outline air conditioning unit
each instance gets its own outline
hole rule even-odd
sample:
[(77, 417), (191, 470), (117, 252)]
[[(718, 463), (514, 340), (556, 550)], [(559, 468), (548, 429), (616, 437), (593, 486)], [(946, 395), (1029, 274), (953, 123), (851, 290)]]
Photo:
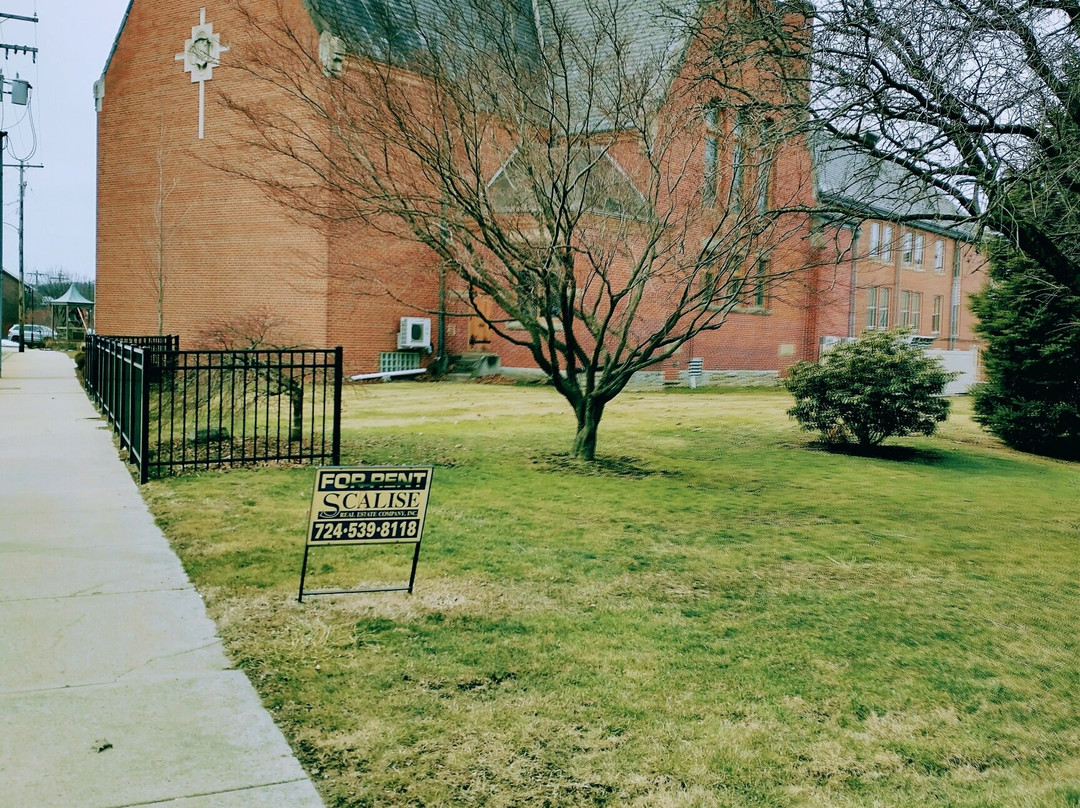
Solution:
[(826, 336), (820, 337), (820, 353), (823, 354), (840, 345), (850, 344), (859, 341), (854, 337)]
[(936, 339), (932, 336), (912, 335), (908, 335), (903, 338), (903, 342), (914, 347), (926, 349), (930, 347)]
[(423, 349), (430, 350), (431, 340), (431, 318), (401, 317), (397, 343), (398, 349)]

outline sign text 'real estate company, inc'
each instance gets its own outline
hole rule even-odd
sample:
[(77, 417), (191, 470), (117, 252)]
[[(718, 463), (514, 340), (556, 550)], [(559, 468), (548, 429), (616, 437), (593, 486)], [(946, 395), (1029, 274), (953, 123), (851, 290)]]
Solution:
[(319, 592), (303, 592), (303, 583), (306, 573), (308, 550), (319, 545), (372, 544), (416, 544), (409, 587), (394, 587), (360, 591), (381, 591), (412, 590), (429, 497), (432, 472), (431, 467), (321, 467), (316, 472), (301, 582), (300, 600), (306, 594), (332, 594)]

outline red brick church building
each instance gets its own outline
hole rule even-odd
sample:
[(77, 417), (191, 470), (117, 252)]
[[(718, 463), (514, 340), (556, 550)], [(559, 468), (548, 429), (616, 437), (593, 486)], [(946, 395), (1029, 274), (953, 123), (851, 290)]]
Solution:
[[(265, 91), (243, 66), (259, 36), (251, 21), (280, 16), (321, 61), (326, 76), (363, 70), (363, 58), (341, 43), (376, 39), (378, 10), (397, 7), (372, 0), (332, 0), (332, 19), (307, 0), (174, 1), (131, 0), (95, 92), (98, 114), (97, 326), (100, 334), (179, 333), (186, 347), (230, 340), (317, 347), (344, 345), (346, 370), (355, 374), (425, 366), (437, 355), (494, 354), (506, 370), (536, 367), (527, 351), (499, 337), (500, 326), (512, 338), (514, 323), (501, 320), (495, 330), (472, 310), (460, 283), (440, 272), (438, 255), (417, 241), (364, 223), (320, 228), (271, 199), (257, 183), (228, 167), (247, 156), (252, 131), (239, 106), (221, 99), (250, 99)], [(868, 329), (903, 325), (934, 339), (934, 347), (966, 349), (975, 343), (965, 296), (977, 288), (982, 263), (964, 230), (934, 224), (943, 202), (916, 198), (905, 184), (865, 165), (834, 153), (802, 132), (785, 139), (763, 163), (748, 160), (738, 118), (712, 114), (706, 102), (679, 142), (682, 186), (697, 189), (678, 204), (722, 207), (717, 195), (757, 194), (751, 204), (790, 208), (781, 240), (769, 247), (769, 271), (756, 280), (752, 266), (727, 306), (723, 328), (703, 332), (648, 371), (671, 379), (685, 373), (691, 357), (701, 357), (706, 374), (773, 377), (800, 359), (815, 359), (823, 347)], [(637, 27), (656, 25), (678, 51), (668, 86), (677, 86), (697, 64), (694, 41), (655, 21), (649, 3), (625, 3)], [(626, 186), (623, 201), (640, 190), (640, 148), (628, 138), (612, 140), (605, 169)], [(522, 0), (516, 35), (528, 47), (543, 47), (547, 22), (537, 1)], [(509, 194), (514, 181), (512, 161), (491, 166), (490, 195)], [(544, 7), (569, 9), (570, 23), (585, 5), (559, 0)], [(662, 302), (646, 317), (663, 318)]]

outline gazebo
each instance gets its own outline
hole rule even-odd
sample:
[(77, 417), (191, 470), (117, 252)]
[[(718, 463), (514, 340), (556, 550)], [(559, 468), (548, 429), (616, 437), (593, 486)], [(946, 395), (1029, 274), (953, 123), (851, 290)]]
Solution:
[(94, 302), (88, 299), (79, 292), (73, 282), (63, 295), (51, 301), (52, 321), (57, 340), (71, 342), (82, 340), (87, 332), (93, 328), (93, 314)]

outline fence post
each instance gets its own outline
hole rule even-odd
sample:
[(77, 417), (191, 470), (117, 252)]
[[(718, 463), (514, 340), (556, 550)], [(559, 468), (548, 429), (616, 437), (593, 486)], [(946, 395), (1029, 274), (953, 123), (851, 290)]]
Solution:
[(129, 457), (133, 455), (134, 447), (130, 439), (130, 412), (132, 404), (132, 398), (131, 389), (133, 381), (132, 377), (133, 349), (129, 344), (121, 345), (120, 385), (120, 401), (118, 409), (121, 447), (128, 449)]
[(143, 370), (141, 378), (140, 416), (141, 422), (139, 454), (140, 462), (140, 484), (145, 484), (149, 478), (149, 410), (150, 390), (151, 386), (148, 374), (148, 368), (155, 366), (157, 357), (154, 350), (144, 348), (143, 355)]
[(94, 334), (90, 355), (93, 355), (92, 382), (93, 396), (96, 403), (100, 406), (102, 401), (101, 378), (101, 347), (98, 338)]
[(91, 399), (96, 398), (95, 393), (95, 385), (93, 373), (94, 335), (88, 335), (85, 344), (84, 367), (84, 383)]
[(116, 433), (120, 435), (122, 425), (121, 414), (122, 410), (120, 401), (123, 381), (123, 374), (122, 353), (120, 344), (115, 344), (110, 347), (111, 376), (110, 381), (110, 401), (112, 424)]
[(93, 343), (94, 335), (87, 334), (84, 344), (84, 355), (83, 376), (84, 384), (92, 400), (94, 396), (93, 367)]
[(341, 413), (342, 391), (343, 361), (343, 347), (338, 345), (335, 349), (334, 368), (334, 406), (332, 452), (332, 465), (340, 465), (341, 445)]

